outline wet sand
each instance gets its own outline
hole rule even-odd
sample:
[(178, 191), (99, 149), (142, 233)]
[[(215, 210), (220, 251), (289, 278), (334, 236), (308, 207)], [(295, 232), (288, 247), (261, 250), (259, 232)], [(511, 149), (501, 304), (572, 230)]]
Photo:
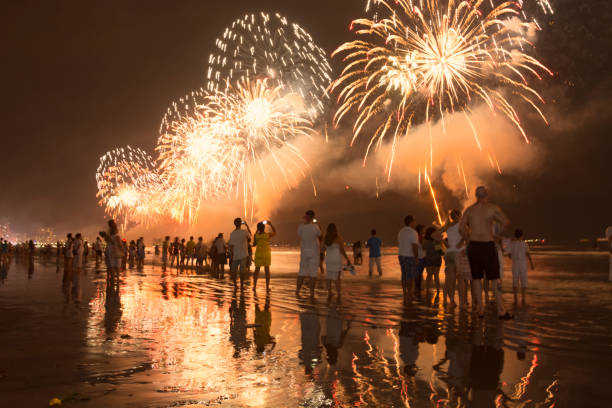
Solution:
[(382, 407), (470, 406), (477, 407), (609, 407), (612, 358), (612, 297), (607, 279), (608, 254), (568, 252), (536, 253), (536, 271), (531, 273), (527, 307), (513, 307), (509, 264), (504, 285), (506, 306), (517, 315), (514, 321), (499, 322), (491, 304), (484, 320), (459, 310), (447, 310), (436, 297), (425, 297), (410, 306), (403, 306), (396, 257), (391, 253), (383, 258), (384, 278), (367, 278), (367, 266), (358, 267), (357, 276), (344, 275), (342, 302), (328, 301), (324, 289), (318, 289), (316, 302), (294, 298), (295, 272), (298, 261), (298, 251), (283, 250), (273, 253), (272, 290), (267, 296), (262, 278), (256, 296), (249, 285), (243, 293), (234, 291), (228, 279), (221, 280), (190, 270), (162, 269), (157, 258), (149, 255), (143, 271), (123, 271), (118, 282), (107, 282), (105, 270), (97, 270), (90, 260), (84, 272), (70, 274), (57, 267), (54, 259), (37, 259), (31, 271), (27, 262), (13, 262), (8, 270), (0, 271), (0, 391), (2, 406), (45, 407), (54, 396), (64, 400), (64, 406), (104, 407), (250, 406), (291, 407), (365, 406)]

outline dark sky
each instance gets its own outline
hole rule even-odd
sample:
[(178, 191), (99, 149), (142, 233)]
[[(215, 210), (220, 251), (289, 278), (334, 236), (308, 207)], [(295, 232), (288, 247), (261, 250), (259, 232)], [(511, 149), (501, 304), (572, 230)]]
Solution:
[[(215, 38), (238, 16), (260, 10), (277, 11), (304, 26), (327, 52), (352, 37), (347, 29), (350, 21), (362, 14), (362, 0), (317, 0), (304, 2), (260, 0), (221, 2), (200, 0), (162, 1), (21, 1), (4, 2), (0, 26), (2, 46), (1, 82), (3, 131), (0, 158), (3, 174), (0, 189), (0, 221), (10, 221), (14, 229), (25, 230), (38, 226), (55, 226), (58, 233), (102, 224), (104, 215), (96, 200), (95, 172), (99, 156), (113, 148), (130, 144), (153, 152), (161, 116), (171, 101), (202, 85), (206, 62)], [(534, 234), (557, 240), (570, 240), (585, 236), (601, 235), (604, 227), (612, 222), (609, 165), (612, 143), (610, 133), (612, 118), (609, 97), (611, 88), (609, 28), (612, 22), (612, 6), (606, 1), (554, 0), (555, 17), (538, 16), (543, 28), (537, 43), (540, 58), (557, 73), (539, 88), (548, 100), (544, 111), (552, 120), (549, 128), (539, 122), (525, 123), (530, 135), (542, 153), (542, 165), (534, 173), (491, 177), (492, 190), (513, 220)], [(357, 219), (366, 219), (391, 237), (406, 211), (431, 221), (432, 211), (430, 202), (415, 199), (413, 191), (393, 193), (378, 201), (360, 192), (322, 195), (311, 203), (296, 203), (290, 199), (277, 216), (288, 225), (303, 212), (305, 204), (313, 206), (346, 227), (346, 235), (358, 235)], [(441, 195), (447, 207), (454, 205), (452, 198)]]

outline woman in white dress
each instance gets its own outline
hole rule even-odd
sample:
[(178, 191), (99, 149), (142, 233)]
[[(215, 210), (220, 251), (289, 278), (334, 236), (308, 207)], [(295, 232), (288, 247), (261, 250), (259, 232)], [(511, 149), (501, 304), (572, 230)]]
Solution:
[(328, 225), (325, 236), (324, 242), (326, 253), (325, 259), (326, 265), (326, 277), (328, 293), (328, 297), (332, 298), (332, 281), (336, 281), (336, 285), (338, 300), (341, 296), (340, 289), (340, 283), (342, 267), (342, 258), (344, 258), (350, 267), (351, 263), (345, 251), (342, 238), (338, 233), (336, 225), (332, 223)]

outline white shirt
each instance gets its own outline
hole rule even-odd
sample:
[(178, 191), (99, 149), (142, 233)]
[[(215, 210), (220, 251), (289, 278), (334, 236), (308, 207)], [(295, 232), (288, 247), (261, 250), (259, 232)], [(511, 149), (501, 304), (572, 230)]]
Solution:
[(527, 264), (527, 255), (529, 252), (529, 248), (526, 242), (519, 240), (511, 240), (507, 246), (507, 250), (511, 257), (513, 263), (520, 264)]
[(419, 245), (419, 241), (417, 232), (412, 227), (406, 226), (399, 231), (398, 236), (399, 249), (398, 252), (399, 256), (415, 257), (413, 250), (412, 244)]
[(236, 229), (230, 234), (230, 238), (228, 243), (230, 247), (233, 247), (233, 260), (240, 260), (246, 258), (248, 255), (248, 239), (249, 235), (248, 231), (241, 229)]
[(318, 226), (314, 224), (310, 223), (311, 224), (300, 224), (298, 227), (298, 235), (301, 241), (301, 252), (310, 252), (318, 254), (320, 250), (319, 243), (319, 237), (321, 236), (321, 232)]
[(457, 252), (462, 248), (459, 248), (459, 244), (462, 239), (459, 228), (459, 224), (458, 223), (448, 228), (446, 232), (447, 236), (448, 244), (447, 252)]
[(78, 238), (77, 237), (74, 241), (74, 246), (73, 251), (76, 251), (77, 255), (82, 255), (83, 251), (84, 251), (82, 239)]
[(195, 247), (196, 254), (199, 256), (205, 256), (208, 251), (207, 245), (203, 242), (199, 241), (198, 242)]

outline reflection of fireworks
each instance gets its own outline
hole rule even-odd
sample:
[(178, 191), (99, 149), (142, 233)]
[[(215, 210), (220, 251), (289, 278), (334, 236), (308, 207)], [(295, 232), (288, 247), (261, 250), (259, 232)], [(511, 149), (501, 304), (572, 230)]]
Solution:
[(235, 193), (252, 194), (254, 187), (252, 183), (254, 170), (273, 183), (267, 176), (271, 167), (276, 167), (283, 175), (287, 183), (296, 178), (296, 170), (301, 171), (306, 164), (299, 150), (289, 142), (291, 138), (310, 134), (312, 130), (310, 122), (306, 119), (307, 113), (293, 95), (284, 93), (282, 86), (270, 87), (266, 79), (253, 81), (243, 80), (235, 86), (229, 85), (225, 91), (212, 93), (196, 105), (195, 112), (170, 125), (170, 131), (160, 137), (157, 149), (160, 153), (161, 170), (171, 190), (166, 201), (166, 211), (174, 218), (181, 222), (185, 216), (189, 221), (194, 221), (202, 198), (219, 198)]
[(314, 117), (323, 111), (323, 99), (327, 85), (330, 81), (331, 68), (323, 50), (314, 43), (310, 35), (298, 25), (277, 14), (271, 15), (263, 12), (259, 14), (251, 14), (235, 21), (216, 42), (220, 54), (212, 54), (209, 59), (208, 81), (207, 90), (212, 91), (223, 91), (229, 80), (234, 83), (240, 80), (250, 80), (268, 78), (274, 86), (283, 85), (286, 92), (299, 94), (305, 102), (310, 115)]
[[(534, 29), (532, 24), (523, 22), (516, 16), (521, 12), (517, 3), (507, 2), (486, 12), (483, 0), (469, 1), (448, 0), (444, 9), (438, 0), (428, 0), (422, 9), (410, 0), (398, 0), (392, 3), (384, 0), (377, 2), (390, 16), (378, 20), (360, 19), (354, 22), (357, 34), (370, 36), (365, 40), (357, 40), (340, 46), (334, 53), (344, 53), (347, 64), (341, 75), (332, 85), (331, 90), (340, 90), (338, 99), (341, 104), (335, 116), (336, 125), (347, 113), (356, 110), (357, 116), (354, 127), (353, 142), (372, 119), (383, 117), (382, 123), (374, 131), (366, 152), (366, 157), (371, 148), (379, 148), (387, 134), (391, 135), (394, 147), (399, 137), (407, 134), (413, 122), (422, 118), (426, 122), (441, 118), (443, 126), (445, 114), (461, 111), (469, 121), (470, 104), (474, 98), (487, 104), (492, 111), (499, 111), (512, 121), (527, 140), (516, 111), (505, 91), (530, 105), (544, 118), (537, 104), (542, 98), (528, 85), (528, 75), (539, 78), (538, 71), (551, 72), (525, 50), (532, 46), (524, 34)], [(386, 165), (390, 177), (395, 148)]]
[(156, 172), (153, 160), (147, 153), (140, 149), (128, 146), (124, 148), (118, 148), (108, 152), (100, 158), (100, 163), (96, 175), (100, 204), (105, 207), (106, 212), (113, 217), (121, 217), (126, 221), (130, 220), (147, 223), (159, 212), (159, 203), (156, 198), (160, 197), (159, 193), (164, 189), (160, 178)]

